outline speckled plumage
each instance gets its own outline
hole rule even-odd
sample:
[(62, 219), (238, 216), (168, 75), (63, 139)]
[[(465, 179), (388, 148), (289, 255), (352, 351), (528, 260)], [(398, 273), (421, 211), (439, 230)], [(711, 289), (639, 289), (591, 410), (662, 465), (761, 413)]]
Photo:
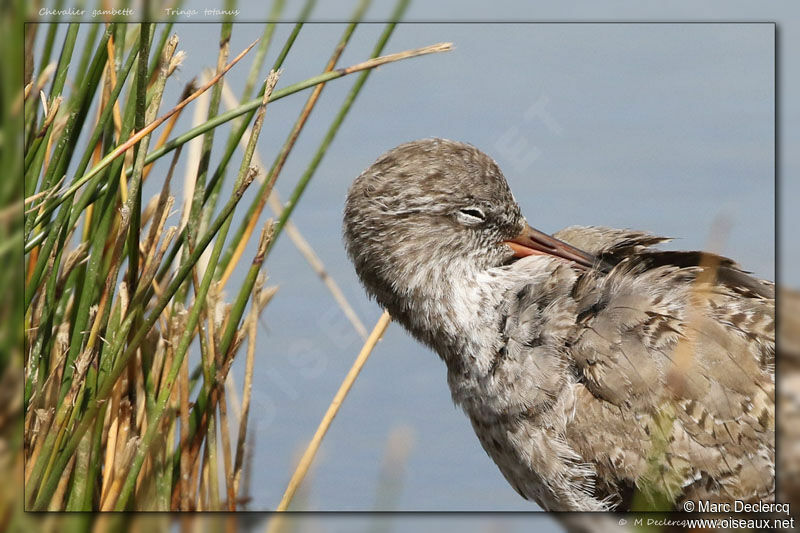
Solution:
[(452, 399), (465, 410), (483, 446), (518, 493), (550, 510), (629, 509), (634, 488), (674, 505), (685, 499), (768, 501), (774, 498), (774, 297), (772, 284), (747, 275), (732, 261), (709, 254), (661, 251), (651, 247), (666, 240), (642, 232), (596, 227), (570, 227), (554, 235), (596, 257), (596, 268), (586, 269), (554, 256), (538, 255), (516, 259), (507, 242), (527, 226), (496, 162), (470, 145), (438, 138), (404, 144), (384, 154), (353, 183), (346, 201), (344, 231), (347, 250), (367, 291), (415, 337), (435, 350), (446, 363)]

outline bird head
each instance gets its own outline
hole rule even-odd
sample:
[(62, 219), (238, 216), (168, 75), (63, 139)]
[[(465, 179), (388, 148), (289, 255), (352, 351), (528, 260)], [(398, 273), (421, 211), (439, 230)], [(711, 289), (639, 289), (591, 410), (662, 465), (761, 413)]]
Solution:
[(493, 159), (471, 145), (442, 139), (424, 139), (403, 144), (385, 153), (356, 179), (349, 190), (344, 213), (344, 233), (347, 250), (364, 285), (383, 305), (388, 296), (421, 291), (429, 296), (433, 294), (431, 287), (452, 276), (462, 276), (507, 264), (521, 257), (538, 254), (554, 255), (584, 267), (592, 266), (592, 258), (587, 254), (530, 227), (521, 212), (500, 169)]

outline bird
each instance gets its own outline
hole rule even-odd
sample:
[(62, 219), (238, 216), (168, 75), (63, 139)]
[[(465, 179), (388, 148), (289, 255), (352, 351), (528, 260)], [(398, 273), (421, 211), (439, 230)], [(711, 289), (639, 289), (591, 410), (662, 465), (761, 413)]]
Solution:
[(434, 350), (445, 363), (452, 400), (465, 412), (480, 442), (510, 485), (523, 497), (550, 511), (624, 511), (633, 509), (684, 510), (686, 502), (731, 505), (733, 501), (773, 503), (775, 491), (775, 343), (774, 283), (752, 276), (732, 260), (710, 252), (662, 250), (661, 244), (670, 240), (644, 231), (594, 226), (571, 226), (550, 235), (530, 227), (495, 160), (470, 144), (433, 137), (406, 143), (387, 151), (352, 182), (345, 201), (343, 229), (345, 249), (366, 292), (416, 339)]

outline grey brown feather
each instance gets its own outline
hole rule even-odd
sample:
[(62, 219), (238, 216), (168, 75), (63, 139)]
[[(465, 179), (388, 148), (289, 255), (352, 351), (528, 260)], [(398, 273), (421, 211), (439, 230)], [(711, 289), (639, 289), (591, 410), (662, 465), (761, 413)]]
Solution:
[(599, 510), (629, 508), (634, 490), (676, 505), (685, 499), (768, 501), (774, 498), (774, 289), (771, 283), (750, 276), (729, 259), (697, 252), (670, 252), (651, 248), (667, 240), (643, 232), (596, 227), (569, 227), (554, 236), (594, 255), (602, 268), (584, 269), (556, 257), (536, 255), (517, 260), (505, 242), (518, 234), (527, 224), (497, 164), (471, 145), (440, 139), (427, 139), (402, 145), (383, 155), (353, 183), (346, 201), (344, 231), (347, 250), (367, 291), (415, 337), (435, 350), (446, 363), (452, 399), (465, 410), (482, 445), (518, 493), (550, 510)]

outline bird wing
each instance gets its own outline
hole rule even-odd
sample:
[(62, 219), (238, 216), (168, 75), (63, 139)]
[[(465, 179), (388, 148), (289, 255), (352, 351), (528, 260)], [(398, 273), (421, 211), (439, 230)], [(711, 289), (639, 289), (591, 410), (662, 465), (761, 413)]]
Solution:
[[(554, 235), (615, 265), (608, 274), (592, 271), (566, 277), (567, 265), (557, 267), (547, 286), (518, 291), (515, 304), (521, 316), (529, 316), (506, 333), (515, 350), (543, 350), (529, 339), (556, 347), (571, 379), (567, 381), (571, 401), (563, 438), (583, 460), (594, 465), (596, 498), (615, 497), (628, 507), (634, 487), (653, 500), (675, 502), (681, 499), (744, 500), (768, 499), (774, 492), (774, 286), (747, 274), (728, 258), (695, 252), (664, 252), (649, 247), (666, 239), (641, 232), (596, 227), (583, 229), (572, 227)], [(546, 329), (550, 338), (541, 340)]]
[(571, 226), (556, 232), (553, 236), (589, 253), (599, 256), (613, 254), (630, 253), (643, 250), (648, 247), (671, 240), (667, 237), (656, 236), (647, 232), (635, 230), (612, 228), (600, 226)]
[(669, 237), (656, 236), (650, 233), (636, 230), (611, 228), (600, 226), (571, 226), (556, 232), (553, 236), (595, 256), (599, 259), (615, 266), (624, 260), (637, 264), (640, 269), (644, 267), (651, 269), (661, 266), (690, 267), (700, 267), (710, 264), (715, 270), (717, 283), (739, 292), (744, 296), (758, 296), (774, 300), (774, 284), (751, 276), (732, 260), (709, 252), (660, 250), (652, 248), (652, 246), (670, 241)]

